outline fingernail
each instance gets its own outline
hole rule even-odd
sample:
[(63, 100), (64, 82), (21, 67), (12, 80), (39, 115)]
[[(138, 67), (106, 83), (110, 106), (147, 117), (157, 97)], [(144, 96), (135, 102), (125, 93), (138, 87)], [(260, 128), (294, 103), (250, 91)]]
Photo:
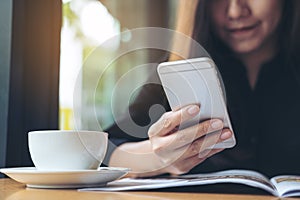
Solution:
[(164, 128), (169, 128), (167, 127), (171, 126), (171, 121), (169, 119), (165, 119), (163, 125)]
[(218, 129), (223, 127), (223, 122), (219, 120), (213, 120), (212, 124), (211, 122), (211, 127), (214, 129)]
[(188, 113), (191, 115), (193, 115), (199, 112), (200, 108), (199, 110), (199, 106), (194, 105), (189, 108), (188, 109)]
[(222, 140), (225, 140), (230, 138), (231, 136), (231, 132), (229, 131), (225, 131), (227, 132), (222, 133), (220, 137)]

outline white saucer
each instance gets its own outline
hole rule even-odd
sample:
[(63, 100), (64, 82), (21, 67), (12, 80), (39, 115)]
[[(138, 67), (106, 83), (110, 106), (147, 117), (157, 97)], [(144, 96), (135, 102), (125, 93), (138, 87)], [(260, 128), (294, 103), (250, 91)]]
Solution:
[(126, 168), (101, 167), (96, 170), (85, 170), (63, 171), (44, 171), (38, 170), (33, 167), (21, 167), (19, 168), (6, 168), (0, 169), (0, 171), (8, 176), (13, 179), (19, 182), (27, 185), (27, 187), (36, 188), (76, 188), (93, 187), (102, 186), (111, 181), (118, 179), (127, 174), (130, 170)]

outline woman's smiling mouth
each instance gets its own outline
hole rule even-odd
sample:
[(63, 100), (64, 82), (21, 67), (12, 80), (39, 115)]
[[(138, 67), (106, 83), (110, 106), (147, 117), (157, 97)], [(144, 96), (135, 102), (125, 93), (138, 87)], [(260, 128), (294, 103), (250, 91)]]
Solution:
[(245, 38), (250, 37), (256, 32), (261, 23), (256, 23), (252, 25), (246, 25), (238, 26), (234, 27), (234, 26), (226, 28), (227, 32), (230, 36), (231, 37), (237, 39), (241, 39)]

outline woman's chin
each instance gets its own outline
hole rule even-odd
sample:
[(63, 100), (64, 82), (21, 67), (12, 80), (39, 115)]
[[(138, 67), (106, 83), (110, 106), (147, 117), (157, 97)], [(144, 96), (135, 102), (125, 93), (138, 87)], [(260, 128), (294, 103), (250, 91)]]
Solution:
[(259, 51), (259, 46), (257, 45), (252, 44), (254, 43), (244, 43), (246, 44), (234, 45), (230, 45), (231, 50), (237, 54), (241, 55), (252, 54)]

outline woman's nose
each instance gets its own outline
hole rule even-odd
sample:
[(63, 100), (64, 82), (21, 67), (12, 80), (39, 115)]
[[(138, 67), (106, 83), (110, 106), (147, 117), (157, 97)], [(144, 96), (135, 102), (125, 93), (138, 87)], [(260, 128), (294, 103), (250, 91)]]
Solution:
[(238, 19), (245, 16), (249, 14), (249, 10), (248, 9), (245, 1), (243, 0), (229, 0), (228, 3), (227, 14), (228, 18), (233, 20)]

